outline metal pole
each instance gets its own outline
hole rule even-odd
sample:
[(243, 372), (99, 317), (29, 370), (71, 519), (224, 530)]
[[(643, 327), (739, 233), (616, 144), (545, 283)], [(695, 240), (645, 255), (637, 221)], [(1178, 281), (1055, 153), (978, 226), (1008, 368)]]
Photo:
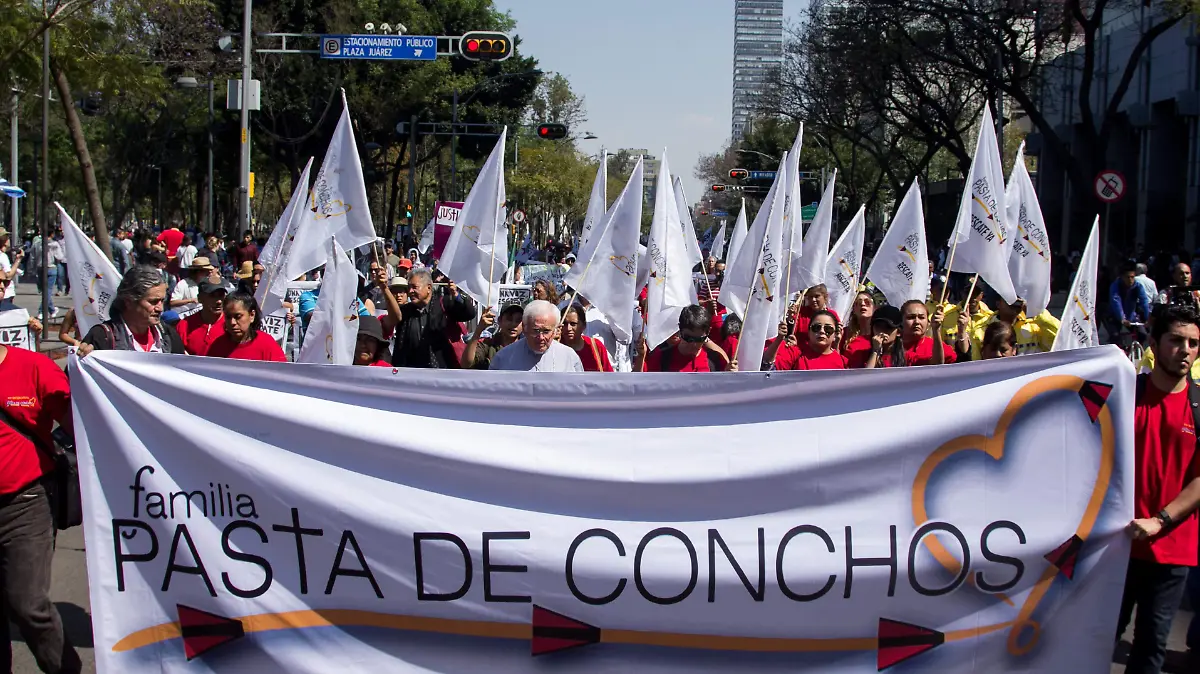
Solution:
[(517, 126), (514, 131), (514, 154), (513, 169), (516, 170), (519, 166), (519, 140), (521, 127)]
[[(50, 53), (50, 29), (48, 25), (43, 35), (42, 79), (42, 140), (40, 208), (41, 264), (41, 285), (42, 291), (40, 316), (48, 330), (51, 318), (50, 309), (50, 297), (53, 289), (48, 286), (48, 246), (50, 221), (49, 210), (50, 197), (48, 164), (49, 160), (49, 103), (50, 69), (49, 65)], [(43, 0), (43, 10), (45, 10), (45, 0)]]
[(250, 167), (249, 123), (249, 91), (252, 79), (251, 62), (251, 20), (252, 0), (243, 0), (244, 7), (243, 20), (243, 61), (241, 87), (241, 115), (240, 121), (241, 131), (239, 191), (239, 234), (248, 231), (250, 227), (249, 181)]
[(208, 146), (207, 169), (207, 189), (206, 193), (207, 209), (207, 216), (205, 224), (206, 233), (211, 234), (215, 233), (214, 224), (214, 154), (213, 124), (214, 120), (214, 85), (211, 73), (208, 85), (208, 121), (207, 134)]
[(452, 137), (451, 158), (451, 165), (452, 181), (450, 195), (451, 200), (456, 200), (457, 188), (456, 163), (457, 147), (458, 102), (458, 90), (456, 86), (453, 93), (452, 120), (452, 128), (451, 133)]
[(407, 197), (407, 205), (412, 206), (412, 217), (409, 222), (410, 234), (415, 237), (415, 223), (417, 219), (417, 214), (415, 198), (416, 198), (416, 166), (418, 115), (413, 115), (411, 118), (409, 143), (409, 156), (410, 154)]
[(165, 218), (162, 209), (162, 166), (156, 168), (158, 174), (157, 179), (156, 209), (156, 222), (157, 226), (165, 230), (164, 222)]
[[(18, 147), (18, 106), (19, 102), (17, 89), (13, 88), (11, 102), (10, 129), (10, 181), (14, 186), (19, 187), (19, 179), (18, 162), (19, 158)], [(19, 207), (19, 200), (15, 198), (11, 200), (11, 225), (13, 244), (14, 248), (21, 246), (22, 240), (20, 232)]]

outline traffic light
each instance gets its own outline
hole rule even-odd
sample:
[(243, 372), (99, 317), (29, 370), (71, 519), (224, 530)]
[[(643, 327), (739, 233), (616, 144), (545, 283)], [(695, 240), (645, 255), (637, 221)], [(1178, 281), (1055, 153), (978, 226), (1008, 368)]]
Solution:
[(711, 188), (713, 192), (722, 192), (726, 190), (726, 186), (722, 184), (712, 184)]
[(546, 140), (556, 140), (564, 138), (567, 134), (567, 128), (564, 124), (551, 123), (539, 125), (537, 128), (537, 134), (539, 138)]
[(472, 31), (463, 35), (459, 42), (460, 55), (469, 60), (480, 61), (501, 61), (509, 58), (513, 52), (513, 46), (511, 38), (503, 33)]
[(732, 180), (746, 180), (749, 176), (748, 170), (744, 169), (731, 169), (729, 172), (729, 178)]
[(406, 207), (405, 217), (411, 221), (414, 215), (414, 208), (412, 204), (407, 204)]

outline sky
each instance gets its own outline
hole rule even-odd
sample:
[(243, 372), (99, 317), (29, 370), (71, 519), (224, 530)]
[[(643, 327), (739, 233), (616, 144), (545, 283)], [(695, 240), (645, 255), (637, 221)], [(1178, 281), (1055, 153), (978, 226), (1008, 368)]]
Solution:
[[(605, 148), (612, 152), (625, 148), (644, 148), (659, 157), (666, 147), (671, 174), (681, 176), (689, 202), (696, 202), (705, 188), (693, 174), (699, 155), (720, 151), (729, 139), (731, 129), (734, 16), (734, 0), (496, 0), (495, 5), (516, 19), (521, 53), (538, 58), (541, 70), (562, 73), (568, 79), (575, 93), (585, 99), (588, 121), (579, 132), (590, 131), (599, 139), (578, 141), (581, 150), (592, 155)], [(797, 21), (808, 0), (784, 0), (784, 21)]]

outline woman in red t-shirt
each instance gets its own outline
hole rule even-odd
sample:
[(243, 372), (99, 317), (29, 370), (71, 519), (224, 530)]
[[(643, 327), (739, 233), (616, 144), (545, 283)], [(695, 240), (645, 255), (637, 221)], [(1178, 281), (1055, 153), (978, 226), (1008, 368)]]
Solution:
[(573, 304), (562, 311), (562, 318), (560, 342), (574, 349), (580, 360), (585, 372), (614, 372), (606, 348), (601, 344), (583, 334), (586, 329), (586, 322), (585, 311), (578, 305)]
[(841, 343), (841, 352), (850, 362), (859, 359), (865, 359), (866, 354), (871, 348), (871, 323), (875, 310), (874, 296), (870, 292), (863, 290), (856, 295), (851, 310), (849, 318), (843, 332)]
[(776, 370), (826, 370), (847, 368), (847, 359), (837, 350), (838, 338), (838, 324), (834, 313), (827, 310), (818, 310), (809, 318), (807, 342), (800, 346), (786, 346), (781, 348), (775, 360)]
[(214, 340), (208, 351), (208, 356), (235, 359), (281, 362), (286, 362), (286, 357), (281, 347), (271, 336), (261, 330), (261, 312), (254, 296), (243, 292), (234, 292), (226, 297), (222, 306), (224, 317), (224, 334)]

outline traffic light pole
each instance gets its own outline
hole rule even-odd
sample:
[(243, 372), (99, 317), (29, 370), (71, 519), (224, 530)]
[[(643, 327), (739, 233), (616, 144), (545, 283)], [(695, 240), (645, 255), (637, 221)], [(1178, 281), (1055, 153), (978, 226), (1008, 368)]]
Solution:
[(451, 200), (457, 200), (457, 175), (456, 171), (457, 145), (458, 111), (458, 90), (456, 86), (453, 92), (451, 138), (451, 185), (450, 196)]
[(252, 46), (251, 41), (252, 0), (243, 0), (244, 7), (243, 20), (243, 55), (240, 105), (241, 146), (239, 178), (239, 234), (250, 231), (249, 175), (250, 171), (249, 116), (249, 92), (252, 80), (251, 61)]
[(411, 116), (411, 130), (409, 136), (409, 153), (410, 157), (409, 168), (407, 205), (411, 205), (413, 209), (409, 224), (411, 233), (415, 235), (416, 205), (415, 201), (416, 187), (417, 123), (417, 115)]

